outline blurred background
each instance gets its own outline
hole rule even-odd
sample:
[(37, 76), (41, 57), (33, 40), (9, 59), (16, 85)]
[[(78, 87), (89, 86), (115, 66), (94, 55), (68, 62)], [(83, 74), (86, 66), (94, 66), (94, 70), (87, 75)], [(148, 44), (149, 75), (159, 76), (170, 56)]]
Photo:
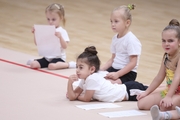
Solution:
[[(67, 55), (67, 61), (76, 61), (77, 55), (83, 52), (84, 48), (88, 46), (93, 45), (97, 48), (100, 59), (103, 65), (111, 56), (110, 49), (111, 40), (114, 34), (111, 29), (110, 22), (110, 15), (113, 9), (121, 5), (136, 4), (136, 9), (131, 11), (133, 19), (130, 29), (137, 37), (141, 41), (142, 45), (142, 52), (139, 64), (137, 81), (139, 81), (148, 84), (153, 80), (159, 69), (163, 54), (164, 54), (163, 50), (161, 46), (161, 33), (165, 26), (167, 26), (170, 20), (174, 18), (180, 20), (180, 1), (178, 0), (44, 0), (40, 1), (34, 0), (0, 0), (0, 47), (24, 53), (32, 55), (39, 59), (37, 48), (34, 43), (33, 38), (34, 37), (31, 31), (34, 24), (47, 24), (45, 13), (45, 8), (49, 5), (53, 3), (58, 3), (63, 5), (65, 9), (66, 23), (64, 27), (67, 31), (70, 38), (70, 42), (66, 51)], [(0, 55), (5, 53), (0, 52)]]

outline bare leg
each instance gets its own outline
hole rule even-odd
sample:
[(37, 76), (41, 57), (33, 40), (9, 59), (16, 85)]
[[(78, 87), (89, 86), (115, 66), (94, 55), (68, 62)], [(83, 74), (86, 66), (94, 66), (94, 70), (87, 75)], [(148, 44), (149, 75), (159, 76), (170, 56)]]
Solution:
[(30, 63), (30, 67), (33, 68), (41, 68), (41, 67), (38, 61), (33, 61)]
[(162, 99), (159, 90), (158, 92), (154, 92), (143, 98), (139, 100), (137, 104), (139, 109), (142, 110), (150, 110), (150, 108), (154, 105), (159, 105), (161, 99)]
[(65, 62), (58, 62), (56, 63), (51, 63), (48, 65), (48, 69), (51, 70), (64, 69), (69, 67), (69, 64)]

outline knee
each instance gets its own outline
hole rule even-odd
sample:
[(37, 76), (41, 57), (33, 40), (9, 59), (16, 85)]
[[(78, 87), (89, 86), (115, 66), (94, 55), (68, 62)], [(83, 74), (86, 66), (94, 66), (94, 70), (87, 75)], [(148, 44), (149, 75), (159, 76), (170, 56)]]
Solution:
[(139, 110), (143, 110), (144, 109), (143, 105), (141, 101), (138, 101), (137, 104), (137, 106)]
[(36, 62), (32, 62), (30, 65), (30, 67), (35, 69), (36, 68), (40, 68), (39, 62), (38, 65)]
[(56, 69), (56, 65), (52, 63), (51, 62), (48, 66), (48, 69), (51, 70), (55, 70)]
[(147, 106), (143, 101), (139, 100), (137, 103), (137, 106), (139, 110), (148, 110)]

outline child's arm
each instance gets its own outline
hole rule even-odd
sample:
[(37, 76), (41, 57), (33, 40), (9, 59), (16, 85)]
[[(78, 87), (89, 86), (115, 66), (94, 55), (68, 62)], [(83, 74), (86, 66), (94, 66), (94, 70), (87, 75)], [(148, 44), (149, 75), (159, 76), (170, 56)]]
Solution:
[(130, 72), (131, 70), (132, 72), (132, 69), (136, 66), (138, 58), (138, 56), (136, 55), (132, 55), (129, 57), (130, 61), (125, 67), (118, 71), (117, 72), (118, 76), (117, 74), (117, 78), (114, 79), (116, 79)]
[[(36, 43), (35, 36), (34, 34), (34, 42), (36, 46), (37, 44)], [(33, 26), (32, 31), (33, 35), (35, 30)]]
[(78, 80), (78, 79), (77, 75), (71, 75), (69, 78), (67, 88), (67, 94), (68, 98), (70, 101), (75, 100), (76, 100), (78, 96), (82, 93), (83, 90), (79, 87), (77, 87), (74, 91), (73, 88), (73, 84), (72, 86), (73, 82), (74, 82)]
[(99, 69), (103, 71), (108, 69), (108, 68), (112, 66), (113, 61), (115, 57), (115, 54), (112, 54), (112, 57), (107, 61), (105, 65), (104, 65)]
[(137, 96), (138, 101), (139, 100), (144, 97), (148, 95), (154, 91), (158, 86), (159, 88), (159, 86), (163, 81), (164, 79), (166, 74), (165, 70), (164, 59), (161, 64), (161, 66), (158, 73), (151, 83), (149, 87), (148, 87), (146, 91), (141, 94)]
[(178, 87), (180, 83), (180, 73), (179, 75), (180, 71), (180, 61), (179, 59), (178, 63), (174, 76), (173, 81), (172, 79), (172, 83), (165, 98), (160, 102), (160, 105), (163, 105), (165, 107), (171, 107), (173, 104), (172, 97), (174, 96), (175, 92)]
[(60, 32), (55, 32), (55, 35), (59, 38), (60, 42), (61, 45), (63, 49), (66, 49), (67, 47), (67, 43), (69, 43), (65, 41), (62, 36)]
[(86, 90), (85, 94), (83, 95), (78, 96), (78, 100), (86, 102), (90, 102), (91, 101), (94, 94), (95, 90)]
[(125, 67), (120, 70), (116, 72), (111, 72), (107, 74), (106, 78), (116, 80), (120, 77), (126, 74), (132, 70), (136, 65), (137, 63), (137, 58), (138, 60), (137, 55), (132, 55), (131, 57), (130, 55), (130, 59), (129, 57), (130, 61)]

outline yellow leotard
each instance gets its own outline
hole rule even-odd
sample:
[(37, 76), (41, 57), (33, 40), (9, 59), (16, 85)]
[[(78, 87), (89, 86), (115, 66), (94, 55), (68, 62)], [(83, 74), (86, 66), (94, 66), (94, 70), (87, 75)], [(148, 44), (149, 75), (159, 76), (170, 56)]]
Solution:
[[(174, 71), (166, 67), (166, 89), (162, 91), (161, 92), (161, 96), (163, 99), (166, 95), (172, 83), (172, 81), (174, 77)], [(178, 86), (177, 90), (176, 88), (175, 94), (180, 94), (180, 86)], [(168, 65), (168, 64), (169, 63), (165, 64)], [(175, 67), (175, 69), (176, 69), (176, 68)]]

